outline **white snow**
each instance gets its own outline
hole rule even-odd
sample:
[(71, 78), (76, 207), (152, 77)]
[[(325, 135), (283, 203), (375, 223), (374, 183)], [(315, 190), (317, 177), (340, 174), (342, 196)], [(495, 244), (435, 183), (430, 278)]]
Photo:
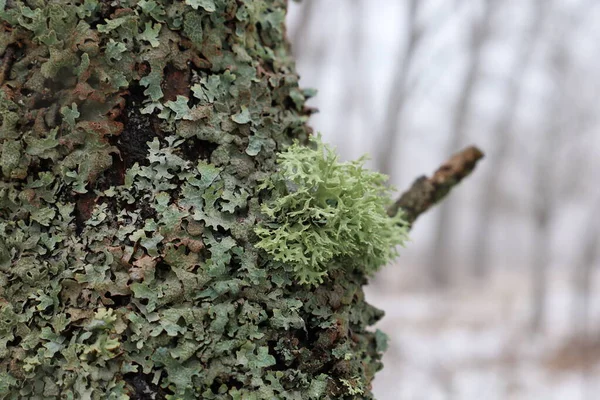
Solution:
[[(590, 368), (576, 361), (565, 368), (557, 367), (552, 360), (561, 360), (560, 349), (566, 348), (566, 354), (583, 351), (574, 345), (566, 347), (573, 334), (572, 317), (569, 313), (572, 299), (572, 292), (564, 273), (553, 271), (548, 300), (548, 317), (544, 333), (533, 335), (528, 330), (529, 306), (527, 275), (521, 272), (497, 272), (491, 281), (479, 285), (474, 282), (466, 283), (446, 292), (416, 287), (410, 290), (411, 268), (392, 266), (381, 272), (385, 275), (400, 275), (401, 288), (395, 295), (393, 288), (383, 283), (390, 281), (397, 285), (399, 280), (377, 279), (378, 287), (367, 287), (367, 300), (387, 313), (377, 327), (389, 335), (389, 349), (384, 358), (385, 368), (375, 377), (374, 392), (378, 400), (413, 400), (424, 399), (491, 400), (495, 399), (590, 400), (597, 399), (600, 388), (600, 351), (589, 356)], [(600, 296), (592, 298), (596, 310), (600, 305)]]

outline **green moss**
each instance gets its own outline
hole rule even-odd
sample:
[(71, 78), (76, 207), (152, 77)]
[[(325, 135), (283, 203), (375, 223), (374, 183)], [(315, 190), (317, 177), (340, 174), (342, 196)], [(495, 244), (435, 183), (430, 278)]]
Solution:
[(357, 268), (367, 274), (371, 274), (397, 256), (396, 246), (403, 244), (407, 237), (408, 230), (400, 212), (394, 219), (387, 216), (386, 209), (391, 202), (390, 188), (384, 185), (386, 176), (363, 168), (364, 158), (351, 162), (340, 162), (334, 151), (318, 138), (312, 140), (313, 148), (295, 144), (279, 155), (277, 172), (271, 175), (260, 187), (270, 194), (262, 209), (267, 218), (255, 231), (261, 240), (255, 246), (263, 249), (275, 260), (292, 265), (299, 283), (320, 284), (330, 268), (341, 265), (345, 268)]

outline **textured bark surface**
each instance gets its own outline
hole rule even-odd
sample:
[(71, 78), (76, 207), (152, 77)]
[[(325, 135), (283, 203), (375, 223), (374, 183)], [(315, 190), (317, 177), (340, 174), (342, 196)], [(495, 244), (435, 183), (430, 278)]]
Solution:
[(309, 134), (304, 92), (298, 88), (298, 79), (285, 37), (286, 0), (238, 0), (10, 1), (0, 1), (1, 114), (0, 253), (0, 398), (9, 399), (328, 399), (371, 398), (370, 387), (385, 346), (385, 334), (366, 330), (383, 315), (364, 301), (362, 286), (367, 280), (361, 271), (336, 263), (320, 286), (299, 285), (291, 268), (275, 263), (255, 248), (254, 227), (261, 219), (257, 183), (274, 171), (276, 155), (295, 140), (305, 141)]

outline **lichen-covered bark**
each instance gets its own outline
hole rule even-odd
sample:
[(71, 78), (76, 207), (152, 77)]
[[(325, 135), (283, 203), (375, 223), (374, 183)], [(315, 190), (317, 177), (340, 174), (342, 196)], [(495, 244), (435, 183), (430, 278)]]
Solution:
[(0, 0), (0, 73), (0, 172), (0, 399), (370, 399), (373, 374), (381, 367), (380, 356), (385, 347), (385, 335), (366, 330), (383, 315), (363, 300), (364, 273), (355, 268), (334, 268), (319, 286), (299, 285), (292, 268), (276, 264), (254, 247), (262, 197), (256, 184), (273, 172), (277, 155), (296, 139), (304, 142), (309, 134), (304, 92), (298, 88), (298, 79), (285, 37), (286, 0), (162, 0), (84, 1)]

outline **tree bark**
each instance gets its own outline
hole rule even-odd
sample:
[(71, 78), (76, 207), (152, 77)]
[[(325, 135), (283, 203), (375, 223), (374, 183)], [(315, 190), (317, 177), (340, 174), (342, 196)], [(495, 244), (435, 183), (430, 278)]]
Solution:
[(281, 399), (372, 399), (371, 384), (385, 348), (385, 334), (368, 330), (384, 313), (365, 302), (362, 286), (368, 281), (365, 273), (338, 260), (319, 285), (300, 285), (290, 265), (276, 262), (256, 248), (256, 226), (268, 220), (259, 207), (269, 195), (258, 186), (277, 170), (276, 158), (295, 140), (305, 143), (312, 132), (306, 123), (309, 115), (286, 37), (285, 20), (287, 1), (209, 0), (116, 2), (100, 1), (13, 1), (0, 2), (2, 74), (0, 97), (0, 170), (0, 397), (6, 399)]

